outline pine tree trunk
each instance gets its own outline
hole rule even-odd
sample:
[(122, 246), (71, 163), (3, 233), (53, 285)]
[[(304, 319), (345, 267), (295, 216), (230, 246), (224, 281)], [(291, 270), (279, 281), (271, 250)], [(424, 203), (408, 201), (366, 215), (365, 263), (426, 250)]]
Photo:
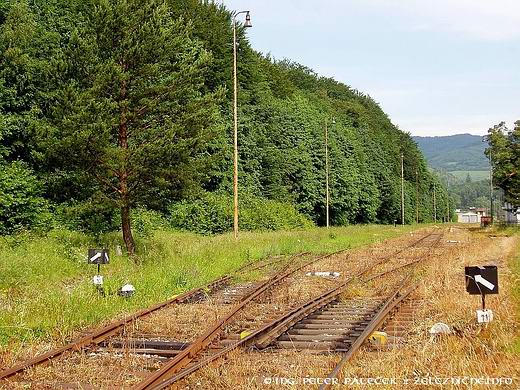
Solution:
[[(123, 157), (124, 159), (122, 168), (119, 174), (119, 178), (121, 205), (121, 219), (123, 238), (126, 246), (127, 252), (130, 256), (135, 255), (135, 242), (131, 231), (130, 210), (130, 196), (128, 186), (128, 175), (127, 156), (129, 147), (128, 142), (128, 128), (126, 110), (126, 105), (122, 105), (119, 127), (119, 145), (124, 151)], [(124, 80), (121, 86), (121, 97), (125, 100), (127, 93), (126, 83)]]
[(128, 204), (124, 204), (121, 208), (121, 214), (122, 228), (123, 238), (126, 246), (127, 252), (132, 257), (135, 253), (135, 244), (131, 229), (130, 214), (130, 207)]

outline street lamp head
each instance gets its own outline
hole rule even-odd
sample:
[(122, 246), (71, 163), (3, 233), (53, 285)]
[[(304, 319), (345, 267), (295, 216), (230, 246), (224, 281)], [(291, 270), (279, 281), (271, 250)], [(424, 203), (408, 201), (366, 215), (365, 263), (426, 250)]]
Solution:
[(336, 124), (336, 121), (334, 116), (332, 119), (332, 123), (331, 121), (332, 124)]
[(251, 19), (250, 14), (249, 10), (248, 12), (247, 10), (246, 15), (244, 26), (245, 27), (247, 28), (252, 27)]

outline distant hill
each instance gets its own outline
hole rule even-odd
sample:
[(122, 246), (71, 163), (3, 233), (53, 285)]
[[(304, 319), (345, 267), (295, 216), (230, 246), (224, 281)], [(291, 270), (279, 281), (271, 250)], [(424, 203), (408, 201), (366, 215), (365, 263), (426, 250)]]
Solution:
[(456, 171), (484, 171), (489, 169), (489, 165), (488, 160), (484, 153), (486, 147), (486, 143), (482, 142), (482, 136), (467, 134), (458, 134), (450, 136), (424, 137), (416, 136), (412, 137), (424, 154), (430, 166), (435, 169), (451, 172)]

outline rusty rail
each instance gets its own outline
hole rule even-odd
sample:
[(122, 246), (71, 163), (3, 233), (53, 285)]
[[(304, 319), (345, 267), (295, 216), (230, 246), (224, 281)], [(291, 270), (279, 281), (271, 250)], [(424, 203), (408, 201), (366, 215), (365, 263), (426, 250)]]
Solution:
[[(425, 261), (430, 258), (433, 254), (432, 253), (428, 253), (426, 257), (427, 258), (420, 258), (401, 265), (397, 267), (393, 268), (389, 270), (383, 271), (380, 273), (370, 277), (364, 280), (364, 282), (368, 282), (375, 279), (385, 276), (388, 274), (392, 273), (417, 264)], [(437, 245), (440, 241), (442, 239), (442, 235), (439, 235), (434, 243), (432, 243), (432, 247)]]
[[(347, 352), (343, 354), (343, 357), (333, 370), (327, 377), (327, 379), (334, 379), (345, 365), (355, 354), (371, 334), (378, 328), (388, 315), (391, 312), (399, 306), (420, 284), (416, 283), (403, 292), (402, 291), (404, 287), (407, 283), (411, 276), (404, 279), (395, 293), (391, 296), (388, 299), (380, 309), (351, 346)], [(367, 282), (404, 268), (415, 265), (428, 259), (431, 255), (430, 253), (427, 258), (414, 260), (396, 268), (382, 272), (365, 280)], [(318, 388), (322, 390), (329, 388), (331, 381), (326, 381)], [(437, 245), (442, 238), (442, 234), (439, 234), (436, 240), (432, 245), (433, 246)]]
[[(284, 261), (284, 259), (289, 255), (278, 255), (276, 256), (271, 256), (266, 258), (271, 260), (267, 261), (261, 259), (259, 260), (252, 260), (243, 265), (237, 269), (234, 273), (236, 274), (244, 272), (247, 270), (249, 272), (258, 270)], [(303, 252), (291, 255), (290, 259), (293, 260), (297, 258), (305, 256), (310, 255), (310, 252)]]
[[(216, 353), (197, 363), (190, 367), (183, 369), (189, 362), (181, 366), (182, 357), (175, 358), (180, 363), (172, 362), (168, 365), (148, 378), (146, 382), (141, 382), (134, 390), (152, 389), (155, 390), (162, 389), (180, 380), (210, 363), (215, 360), (227, 354), (236, 348), (250, 346), (263, 347), (267, 346), (272, 339), (301, 319), (333, 301), (344, 291), (346, 287), (355, 278), (363, 275), (389, 258), (416, 246), (434, 234), (430, 233), (422, 237), (410, 245), (392, 254), (379, 259), (377, 262), (366, 267), (354, 276), (350, 278), (337, 287), (330, 290), (294, 309), (277, 319), (256, 330), (246, 337), (224, 348)], [(368, 281), (411, 265), (417, 262), (412, 262), (377, 275), (366, 280)], [(322, 258), (319, 258), (303, 265), (300, 269)], [(206, 336), (204, 335), (194, 342), (204, 341)], [(323, 257), (329, 257), (338, 253), (334, 253)], [(185, 351), (184, 354), (190, 353)], [(190, 360), (194, 358), (194, 354)]]
[[(213, 290), (230, 282), (231, 276), (225, 275), (216, 279), (204, 286), (193, 289), (178, 296), (132, 314), (118, 321), (111, 323), (106, 326), (96, 330), (89, 334), (73, 341), (68, 344), (27, 360), (6, 370), (0, 372), (0, 380), (6, 379), (24, 371), (33, 366), (41, 364), (56, 358), (69, 351), (79, 351), (88, 346), (101, 343), (107, 339), (119, 333), (124, 326), (140, 318), (142, 318), (154, 312), (167, 307), (171, 305), (185, 302), (191, 299), (206, 295), (208, 290)], [(256, 263), (254, 261), (247, 263), (235, 271), (235, 274), (243, 272)], [(291, 257), (296, 258), (306, 255), (308, 253), (300, 253)], [(260, 265), (265, 267), (271, 263)]]
[(223, 328), (238, 312), (244, 308), (255, 299), (270, 288), (296, 272), (316, 262), (346, 251), (347, 250), (341, 250), (336, 252), (319, 256), (292, 269), (288, 270), (283, 270), (259, 286), (241, 301), (233, 310), (210, 327), (204, 334), (200, 336), (187, 348), (167, 363), (157, 371), (153, 373), (133, 388), (134, 390), (153, 389), (162, 389), (170, 384), (170, 379), (193, 360), (198, 353), (205, 349), (220, 333)]
[[(41, 364), (58, 357), (69, 351), (79, 351), (88, 346), (101, 343), (113, 336), (118, 334), (124, 326), (140, 318), (142, 318), (154, 312), (167, 307), (171, 305), (185, 302), (193, 298), (206, 295), (208, 290), (213, 290), (230, 282), (231, 276), (225, 275), (216, 279), (204, 286), (190, 290), (178, 296), (137, 312), (117, 321), (111, 323), (63, 346), (22, 362), (10, 368), (0, 372), (0, 380), (4, 380), (22, 372), (31, 367)], [(242, 272), (255, 263), (253, 262), (240, 267), (235, 273)], [(300, 253), (292, 257), (295, 258), (306, 255), (306, 253)]]
[[(365, 267), (355, 275), (349, 278), (338, 286), (326, 292), (320, 296), (311, 300), (293, 311), (294, 313), (289, 314), (279, 323), (257, 340), (255, 346), (261, 349), (266, 347), (275, 339), (292, 326), (302, 319), (321, 308), (327, 305), (338, 298), (346, 289), (353, 280), (364, 275), (388, 259), (388, 257), (384, 257), (376, 262)], [(419, 259), (384, 272), (366, 280), (364, 282), (383, 276), (391, 272), (394, 272), (403, 268), (417, 263), (425, 259)], [(415, 246), (429, 237), (435, 234), (430, 233), (414, 243), (411, 247)], [(438, 242), (440, 238), (435, 241)]]
[[(388, 299), (361, 333), (343, 356), (339, 363), (335, 367), (331, 373), (327, 377), (327, 379), (333, 379), (337, 377), (341, 370), (345, 365), (355, 354), (360, 348), (366, 340), (377, 328), (384, 320), (389, 313), (396, 308), (420, 285), (417, 283), (413, 285), (403, 292), (402, 291), (409, 278), (405, 278), (401, 284), (399, 289), (393, 294)], [(318, 388), (321, 390), (328, 389), (330, 381), (326, 381)]]
[[(6, 379), (19, 373), (30, 367), (40, 364), (58, 357), (68, 351), (78, 351), (90, 345), (101, 343), (119, 333), (125, 325), (170, 305), (181, 303), (206, 294), (208, 290), (213, 290), (231, 281), (231, 276), (223, 276), (204, 286), (188, 291), (176, 297), (135, 313), (101, 328), (66, 345), (30, 359), (4, 371), (0, 372), (0, 380)], [(197, 353), (202, 350), (219, 334), (219, 330), (242, 308), (269, 288), (295, 272), (317, 261), (348, 251), (349, 248), (328, 254), (319, 256), (287, 272), (290, 263), (282, 270), (246, 297), (238, 308), (218, 322), (181, 354), (167, 364), (157, 372), (137, 386), (136, 389), (145, 388), (162, 388), (172, 381), (163, 378), (175, 378), (175, 374), (194, 358)], [(417, 245), (433, 234), (430, 233), (404, 248), (394, 253), (382, 257), (376, 265)], [(247, 343), (266, 330), (265, 327), (240, 341)], [(255, 263), (248, 263), (235, 272), (240, 272)], [(304, 256), (308, 253), (299, 253), (292, 258)], [(239, 344), (231, 346), (230, 350), (236, 348)]]
[(68, 351), (78, 351), (89, 345), (97, 344), (118, 333), (127, 324), (154, 312), (174, 304), (178, 304), (205, 293), (208, 289), (212, 290), (226, 284), (231, 280), (231, 276), (222, 276), (202, 287), (196, 288), (173, 298), (128, 316), (99, 329), (90, 334), (73, 341), (66, 345), (35, 357), (19, 364), (0, 373), (0, 380), (6, 379), (23, 371), (30, 367), (37, 365), (58, 357)]

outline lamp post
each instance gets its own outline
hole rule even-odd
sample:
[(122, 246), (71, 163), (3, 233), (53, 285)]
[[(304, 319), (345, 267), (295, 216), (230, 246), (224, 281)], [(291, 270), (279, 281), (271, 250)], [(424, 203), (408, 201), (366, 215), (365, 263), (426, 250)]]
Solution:
[(447, 223), (449, 223), (451, 219), (450, 205), (449, 198), (449, 188), (450, 183), (449, 178), (449, 174), (447, 174), (447, 199), (446, 197), (447, 205)]
[(401, 220), (403, 227), (405, 223), (405, 218), (404, 199), (404, 155), (405, 154), (401, 153)]
[(416, 170), (416, 210), (416, 223), (419, 224), (419, 174), (417, 168)]
[(434, 181), (433, 184), (433, 199), (434, 217), (434, 222), (437, 223), (437, 216), (436, 199), (436, 186)]
[(490, 148), (489, 154), (489, 158), (490, 170), (489, 174), (490, 186), (490, 215), (493, 223), (494, 210), (493, 205), (494, 201), (493, 196), (493, 168), (492, 153)]
[[(489, 148), (487, 149), (489, 152), (488, 156), (489, 160), (490, 167), (489, 170), (490, 192), (490, 215), (493, 222), (493, 166), (492, 153), (490, 141), (490, 135), (489, 135), (482, 138), (482, 142), (487, 142)], [(497, 219), (498, 217), (498, 212), (497, 214)]]
[(234, 202), (234, 238), (238, 240), (238, 162), (238, 124), (237, 101), (237, 92), (238, 88), (237, 75), (237, 50), (236, 27), (236, 17), (241, 14), (246, 14), (245, 19), (244, 28), (252, 27), (249, 11), (234, 12), (232, 18), (233, 30), (233, 69), (234, 91), (233, 95), (234, 123), (234, 175), (233, 180)]
[[(329, 227), (329, 203), (330, 199), (329, 190), (329, 169), (328, 146), (328, 121), (326, 121), (325, 124), (325, 155), (326, 177), (326, 224), (327, 230)], [(336, 123), (335, 118), (332, 118), (331, 124), (335, 124)]]

